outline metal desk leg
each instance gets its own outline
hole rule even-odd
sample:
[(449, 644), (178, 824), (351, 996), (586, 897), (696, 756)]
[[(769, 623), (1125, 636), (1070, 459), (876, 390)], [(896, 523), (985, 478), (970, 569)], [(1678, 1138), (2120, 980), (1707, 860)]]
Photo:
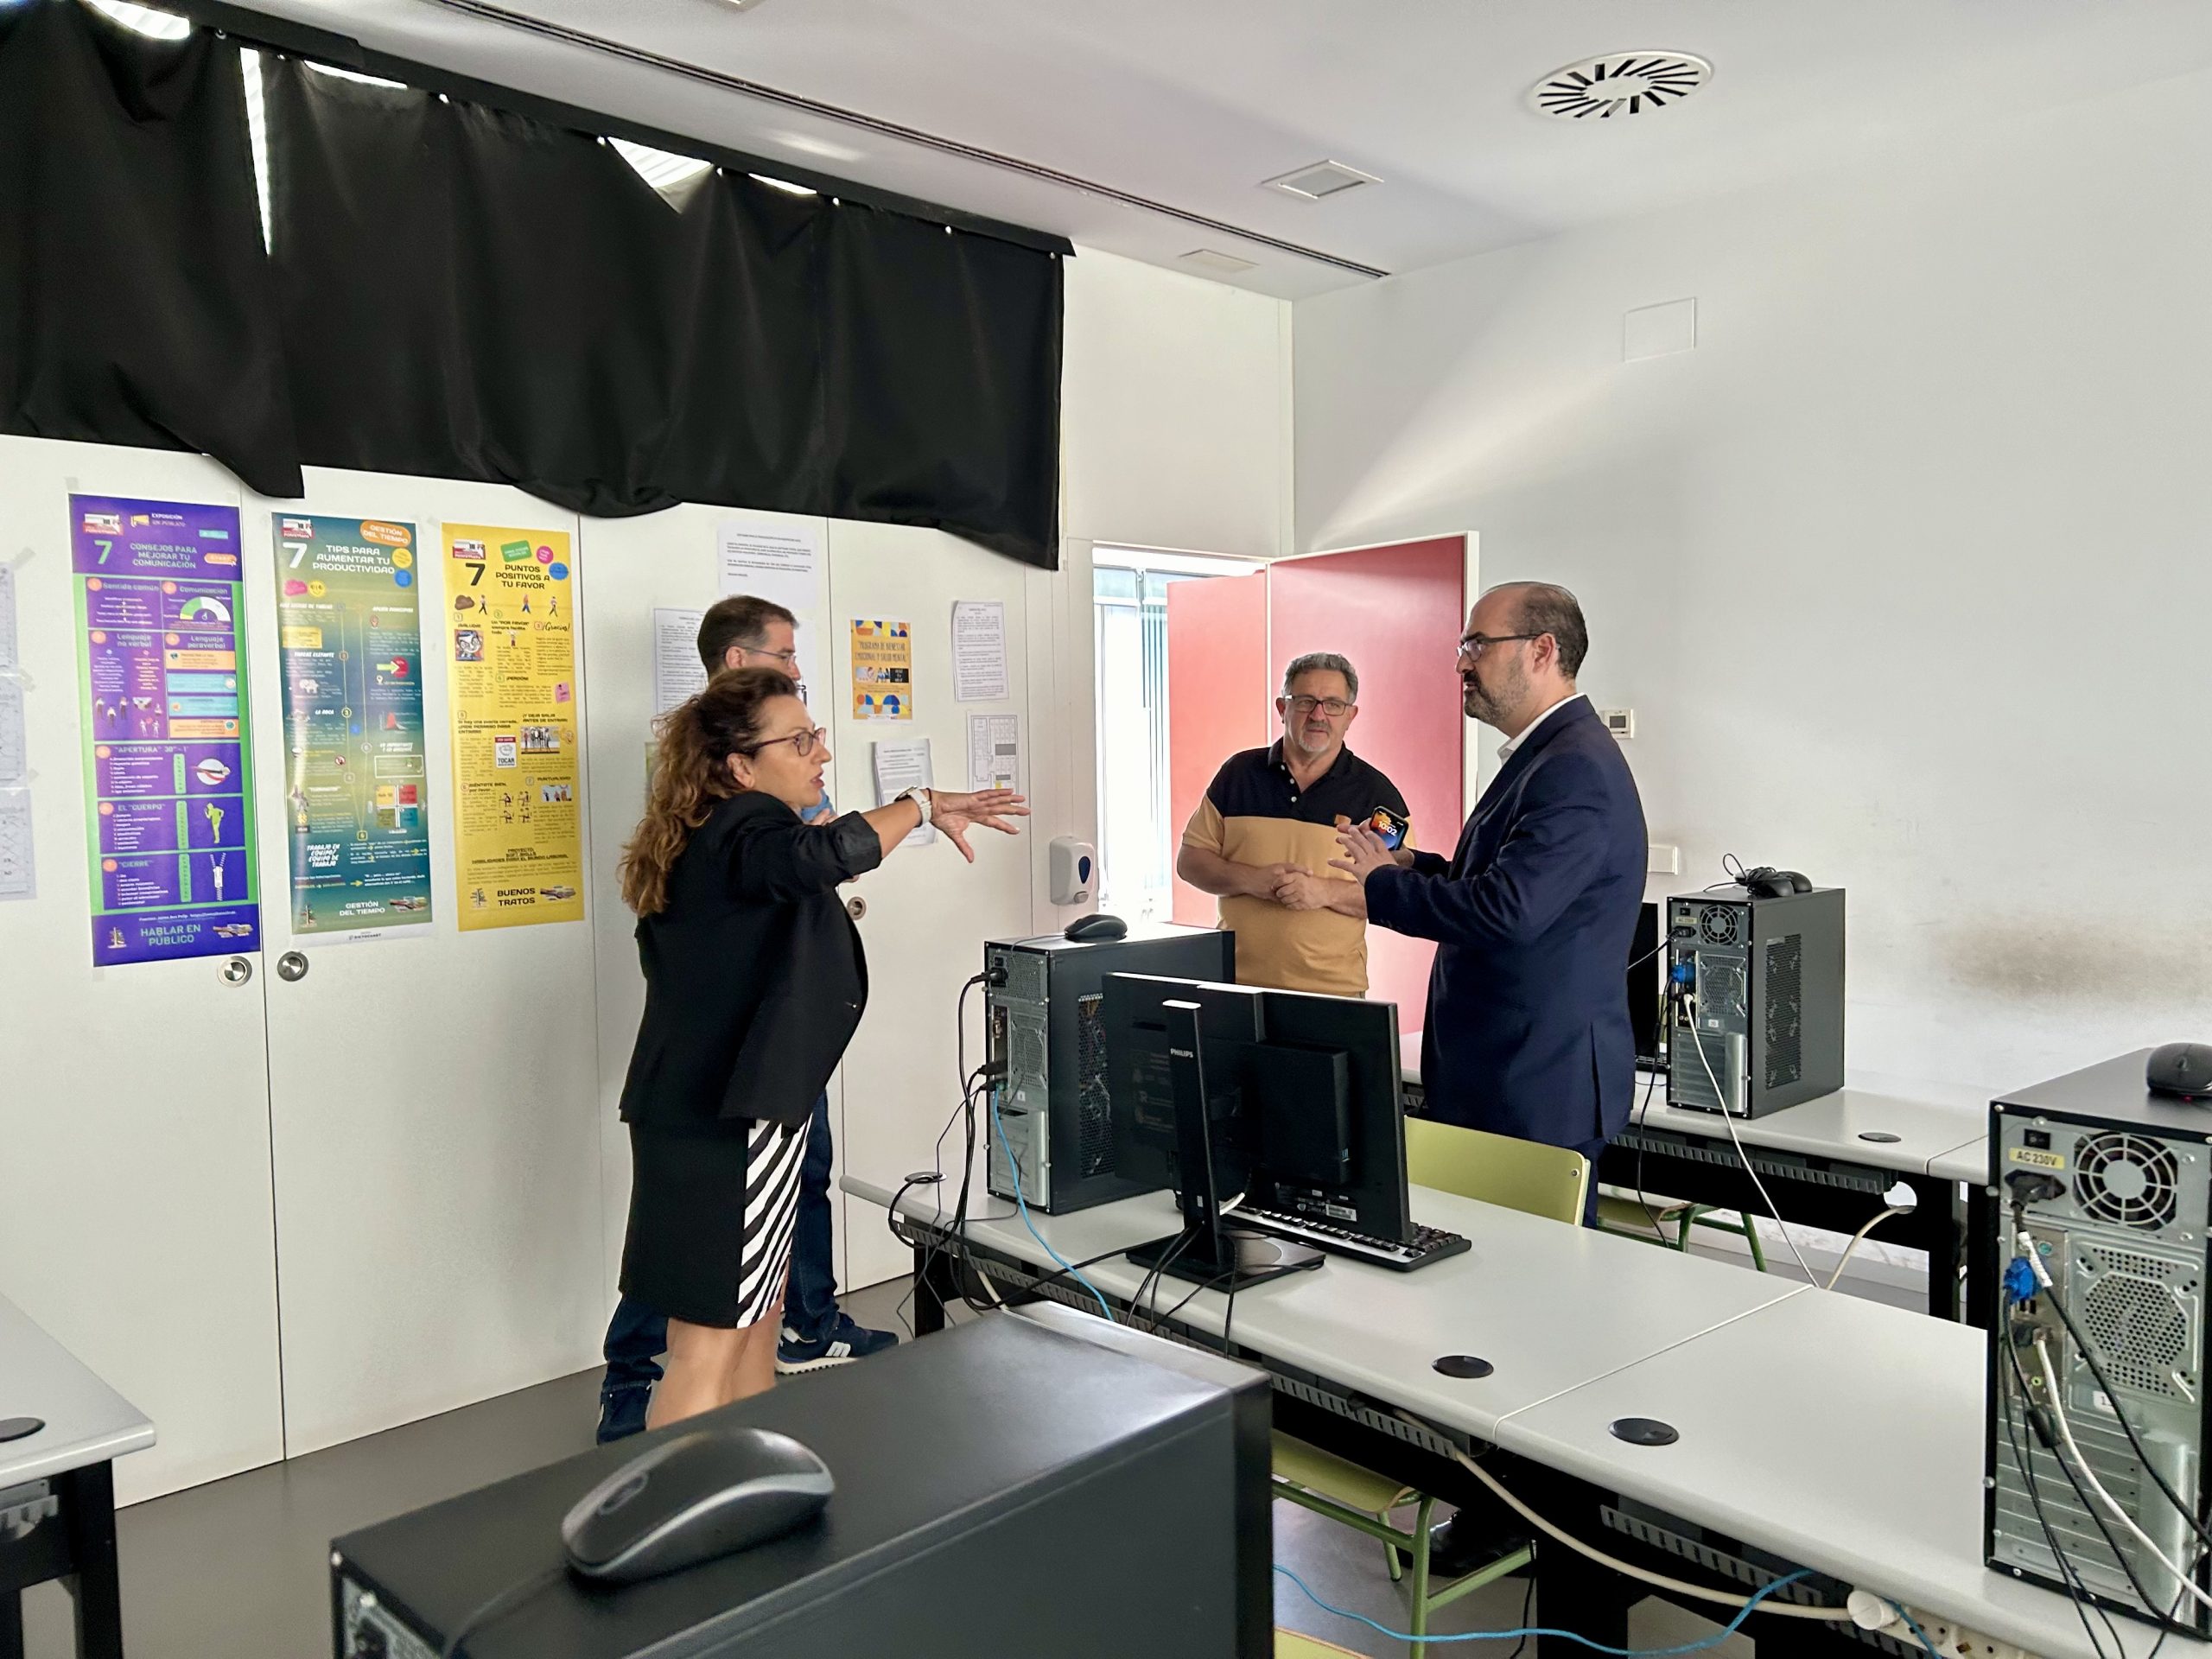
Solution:
[(1966, 1183), (1964, 1235), (1967, 1269), (1966, 1278), (1966, 1316), (1967, 1322), (1982, 1330), (1993, 1329), (1996, 1315), (1996, 1275), (1992, 1263), (2002, 1254), (1992, 1251), (1989, 1245), (1996, 1219), (1996, 1201), (1982, 1180)]
[(1967, 1225), (1957, 1203), (1957, 1184), (1920, 1177), (1910, 1180), (1921, 1211), (1934, 1224), (1928, 1244), (1929, 1267), (1929, 1313), (1955, 1322), (1961, 1317), (1960, 1271), (1966, 1260)]
[(104, 1462), (70, 1471), (55, 1479), (71, 1535), (78, 1648), (80, 1659), (123, 1659), (124, 1647), (111, 1465)]
[(944, 1311), (947, 1297), (957, 1293), (952, 1281), (952, 1268), (949, 1254), (933, 1243), (925, 1243), (915, 1248), (913, 1329), (917, 1337), (935, 1333), (945, 1328)]
[(24, 1659), (25, 1649), (19, 1591), (0, 1592), (0, 1659)]

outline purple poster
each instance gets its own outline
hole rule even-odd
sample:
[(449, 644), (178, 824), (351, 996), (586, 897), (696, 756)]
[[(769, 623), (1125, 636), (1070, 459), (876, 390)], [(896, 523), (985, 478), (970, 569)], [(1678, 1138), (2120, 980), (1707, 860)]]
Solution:
[(238, 512), (231, 507), (72, 495), (70, 507), (79, 645), (94, 961), (95, 966), (255, 950), (260, 948)]

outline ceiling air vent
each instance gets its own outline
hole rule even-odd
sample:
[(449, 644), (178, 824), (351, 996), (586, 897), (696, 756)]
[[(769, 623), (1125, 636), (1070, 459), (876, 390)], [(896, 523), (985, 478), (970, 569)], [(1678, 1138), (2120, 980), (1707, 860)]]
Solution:
[(1566, 67), (1544, 78), (1530, 92), (1529, 101), (1541, 113), (1567, 120), (1601, 119), (1650, 112), (1678, 101), (1706, 85), (1713, 74), (1713, 64), (1699, 56), (1679, 52), (1648, 51), (1604, 55)]
[(1178, 257), (1179, 263), (1217, 274), (1229, 275), (1241, 273), (1255, 268), (1255, 262), (1214, 250), (1201, 248), (1188, 251)]
[(1262, 181), (1263, 187), (1306, 200), (1317, 200), (1346, 192), (1363, 185), (1382, 182), (1379, 177), (1330, 159), (1305, 167), (1285, 175)]

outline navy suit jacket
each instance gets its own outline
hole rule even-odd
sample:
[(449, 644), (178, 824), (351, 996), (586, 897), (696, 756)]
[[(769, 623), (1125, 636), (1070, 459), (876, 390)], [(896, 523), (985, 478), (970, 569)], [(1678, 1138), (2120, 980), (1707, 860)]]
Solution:
[(1449, 863), (1433, 854), (1419, 855), (1412, 869), (1378, 869), (1364, 883), (1370, 920), (1405, 934), (1437, 941), (1423, 1034), (1422, 1080), (1431, 1114), (1443, 1121), (1554, 1145), (1580, 1147), (1616, 1135), (1626, 1122), (1633, 1096), (1635, 1052), (1625, 981), (1644, 885), (1648, 841), (1639, 795), (1618, 746), (1587, 700), (1580, 697), (1548, 717), (1510, 757), (1478, 803)]

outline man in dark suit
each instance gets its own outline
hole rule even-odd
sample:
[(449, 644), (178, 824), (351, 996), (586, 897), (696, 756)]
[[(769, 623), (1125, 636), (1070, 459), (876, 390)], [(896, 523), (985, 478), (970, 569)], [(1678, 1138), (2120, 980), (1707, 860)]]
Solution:
[(1481, 798), (1450, 861), (1424, 853), (1402, 865), (1370, 835), (1347, 835), (1344, 866), (1363, 878), (1370, 921), (1437, 944), (1423, 1033), (1422, 1078), (1432, 1115), (1444, 1121), (1582, 1151), (1593, 1160), (1627, 1121), (1633, 1090), (1635, 1048), (1624, 981), (1645, 881), (1647, 833), (1636, 785), (1616, 742), (1574, 683), (1588, 644), (1586, 624), (1573, 595), (1550, 584), (1514, 583), (1488, 592), (1471, 611), (1459, 655), (1465, 714), (1503, 732), (1503, 766)]
[[(1644, 886), (1648, 838), (1638, 793), (1619, 747), (1574, 683), (1587, 648), (1587, 629), (1574, 595), (1550, 583), (1512, 583), (1488, 592), (1472, 609), (1458, 653), (1465, 714), (1504, 733), (1501, 769), (1483, 794), (1449, 862), (1430, 853), (1398, 859), (1364, 830), (1347, 831), (1340, 865), (1362, 880), (1370, 921), (1437, 944), (1423, 1032), (1422, 1080), (1432, 1116), (1447, 1122), (1577, 1150), (1596, 1163), (1606, 1141), (1626, 1124), (1633, 1094), (1635, 1048), (1624, 980)], [(1431, 1569), (1440, 1580), (1461, 1576), (1519, 1540), (1501, 1535), (1496, 1518), (1462, 1514), (1436, 1529)], [(1595, 1218), (1594, 1167), (1585, 1220)]]

